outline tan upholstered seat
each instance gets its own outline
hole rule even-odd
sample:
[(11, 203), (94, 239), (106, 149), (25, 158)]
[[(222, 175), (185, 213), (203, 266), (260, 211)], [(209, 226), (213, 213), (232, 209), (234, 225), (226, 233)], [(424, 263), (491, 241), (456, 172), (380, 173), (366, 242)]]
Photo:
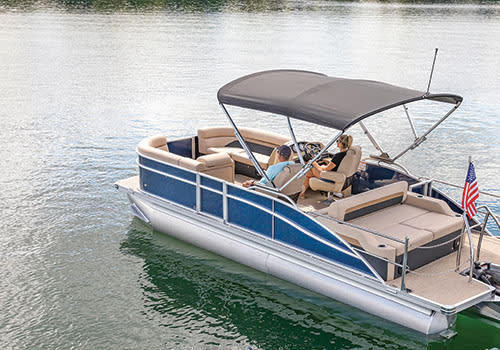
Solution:
[[(279, 188), (285, 184), (288, 181), (295, 175), (299, 172), (302, 167), (301, 164), (292, 164), (284, 167), (284, 168), (276, 177), (273, 182)], [(302, 190), (303, 180), (296, 178), (282, 190), (282, 193), (289, 196), (296, 201), (296, 196), (298, 199), (298, 195)]]
[(361, 146), (351, 146), (347, 151), (345, 156), (339, 165), (337, 171), (325, 171), (321, 172), (320, 178), (311, 178), (309, 183), (312, 190), (318, 191), (318, 190), (336, 193), (341, 193), (345, 197), (351, 195), (351, 185), (349, 185), (344, 189), (346, 180), (355, 174), (359, 166), (361, 155)]
[[(231, 156), (233, 160), (243, 164), (253, 166), (253, 164), (245, 151), (239, 144), (235, 135), (233, 128), (227, 127), (214, 127), (198, 129), (198, 149), (201, 154), (223, 153), (227, 153)], [(281, 135), (261, 130), (250, 128), (241, 127), (239, 130), (245, 141), (251, 149), (259, 148), (263, 151), (252, 151), (255, 157), (263, 169), (267, 169), (268, 166), (274, 164), (269, 162), (275, 148), (290, 141), (290, 139)]]
[(205, 155), (197, 158), (196, 160), (169, 152), (166, 137), (162, 135), (156, 135), (140, 142), (137, 149), (140, 154), (166, 163), (176, 165), (191, 170), (210, 175), (232, 183), (234, 183), (235, 174), (234, 173), (234, 162), (229, 155), (225, 153)]
[[(230, 155), (233, 160), (241, 163), (249, 165), (253, 165), (253, 164), (245, 150), (238, 152), (231, 152)], [(259, 153), (254, 152), (253, 154), (256, 159), (264, 170), (268, 169), (269, 156), (263, 155)]]
[[(292, 164), (284, 167), (282, 171), (276, 176), (273, 182), (276, 188), (280, 188), (296, 174), (299, 172), (302, 167), (301, 164)], [(286, 195), (296, 202), (300, 193), (302, 190), (303, 179), (295, 179), (291, 183), (286, 186), (281, 192), (281, 193)], [(265, 193), (267, 195), (277, 198), (278, 196), (269, 192), (256, 189), (259, 192)]]
[[(458, 233), (462, 228), (464, 223), (460, 215), (452, 211), (446, 203), (439, 199), (424, 196), (407, 191), (408, 185), (404, 180), (333, 202), (328, 208), (328, 216), (374, 231), (401, 241), (408, 237), (409, 241), (409, 251), (413, 251), (418, 247), (428, 244), (439, 239), (443, 240), (445, 236)], [(318, 216), (317, 220), (341, 236), (349, 242), (372, 254), (394, 261), (404, 253), (404, 244), (387, 238), (381, 237), (361, 229), (332, 221)], [(387, 276), (394, 276), (394, 265), (387, 265)], [(428, 255), (425, 259), (432, 259)]]
[(146, 156), (171, 164), (179, 165), (179, 162), (183, 157), (176, 154), (170, 153), (167, 143), (165, 135), (156, 135), (145, 139), (140, 142), (137, 148), (138, 152)]

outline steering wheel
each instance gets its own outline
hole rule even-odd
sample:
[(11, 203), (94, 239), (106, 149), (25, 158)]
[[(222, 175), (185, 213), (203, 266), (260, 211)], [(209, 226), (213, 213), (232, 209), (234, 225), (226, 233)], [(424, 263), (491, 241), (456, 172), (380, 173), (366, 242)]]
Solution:
[(305, 157), (306, 158), (309, 160), (313, 158), (320, 152), (322, 148), (320, 143), (314, 142), (309, 142), (304, 145), (304, 149)]
[(295, 145), (293, 143), (290, 145), (295, 153), (301, 152), (305, 152), (305, 145), (309, 142), (305, 141), (299, 141), (298, 143), (297, 141), (298, 151), (296, 149)]

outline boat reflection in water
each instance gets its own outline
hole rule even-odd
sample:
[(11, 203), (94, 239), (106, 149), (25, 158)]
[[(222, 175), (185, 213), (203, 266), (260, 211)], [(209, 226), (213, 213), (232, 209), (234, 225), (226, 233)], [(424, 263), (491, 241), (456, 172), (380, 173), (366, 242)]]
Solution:
[(138, 277), (144, 294), (144, 306), (148, 318), (158, 319), (160, 324), (178, 334), (180, 343), (196, 341), (198, 345), (218, 343), (226, 348), (239, 344), (245, 349), (295, 348), (297, 344), (307, 344), (309, 349), (325, 349), (334, 346), (341, 348), (369, 348), (373, 349), (402, 348), (426, 348), (431, 340), (407, 328), (392, 324), (343, 304), (239, 264), (153, 230), (138, 219), (134, 219), (120, 248), (122, 252), (143, 259), (144, 274)]

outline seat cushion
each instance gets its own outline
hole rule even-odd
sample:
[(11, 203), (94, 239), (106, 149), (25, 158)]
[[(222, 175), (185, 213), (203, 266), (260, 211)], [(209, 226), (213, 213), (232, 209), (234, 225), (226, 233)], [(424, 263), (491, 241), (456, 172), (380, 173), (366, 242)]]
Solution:
[[(413, 228), (413, 227), (401, 224), (395, 224), (390, 226), (383, 229), (382, 233), (390, 237), (400, 240), (404, 241), (405, 237), (408, 237), (409, 241), (409, 251), (417, 247), (427, 244), (433, 240), (433, 233), (429, 231), (420, 229)], [(376, 238), (381, 242), (393, 247), (396, 248), (396, 255), (400, 255), (404, 253), (404, 244), (382, 237)]]
[(235, 152), (237, 153), (242, 151), (243, 150), (242, 148), (234, 147), (211, 147), (207, 148), (207, 153), (211, 154), (214, 153), (231, 153)]
[[(246, 152), (243, 150), (244, 151), (236, 152), (232, 152), (230, 155), (233, 160), (244, 164), (251, 165), (253, 166), (253, 164), (249, 158)], [(259, 153), (254, 152), (253, 155), (254, 155), (256, 159), (264, 170), (267, 169), (269, 160), (269, 156), (263, 155)]]
[(427, 213), (405, 221), (401, 223), (403, 224), (415, 228), (429, 231), (433, 233), (433, 239), (437, 239), (447, 235), (451, 233), (462, 229), (464, 223), (462, 217), (449, 216), (442, 214), (434, 212), (427, 212)]
[(357, 225), (369, 228), (375, 230), (382, 230), (395, 224), (398, 224), (411, 219), (422, 215), (428, 212), (424, 209), (403, 204), (398, 204), (387, 208), (381, 209), (377, 211), (354, 219), (349, 221)]
[(224, 166), (228, 165), (232, 166), (233, 162), (233, 161), (230, 156), (226, 153), (214, 153), (216, 154), (211, 154), (198, 157), (197, 160), (198, 161), (205, 164), (207, 168), (209, 167), (213, 167)]

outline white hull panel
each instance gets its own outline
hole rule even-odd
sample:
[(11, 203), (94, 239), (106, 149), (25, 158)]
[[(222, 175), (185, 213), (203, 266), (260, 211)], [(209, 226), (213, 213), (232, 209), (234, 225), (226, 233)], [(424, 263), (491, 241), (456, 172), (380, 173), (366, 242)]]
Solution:
[(408, 303), (389, 292), (364, 287), (360, 288), (355, 281), (346, 281), (346, 277), (332, 271), (328, 271), (316, 266), (307, 266), (301, 261), (291, 255), (287, 255), (278, 249), (273, 249), (249, 240), (242, 239), (240, 235), (233, 235), (232, 230), (238, 230), (217, 220), (199, 215), (178, 207), (169, 209), (170, 204), (166, 203), (160, 206), (146, 196), (135, 191), (127, 194), (133, 206), (133, 212), (142, 220), (151, 224), (154, 229), (247, 266), (300, 286), (385, 319), (425, 334), (432, 334), (440, 332), (452, 326), (456, 319), (456, 315), (446, 316), (438, 312)]

